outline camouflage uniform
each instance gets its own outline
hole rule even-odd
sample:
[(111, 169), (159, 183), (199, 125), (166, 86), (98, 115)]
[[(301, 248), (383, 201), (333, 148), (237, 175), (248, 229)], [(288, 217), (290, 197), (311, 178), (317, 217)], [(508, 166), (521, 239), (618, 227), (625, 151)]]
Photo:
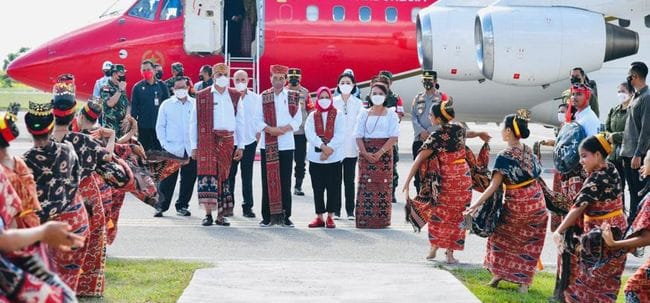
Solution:
[(100, 98), (102, 102), (102, 107), (103, 113), (100, 120), (100, 124), (105, 127), (112, 129), (116, 132), (116, 137), (119, 138), (125, 134), (121, 128), (121, 122), (125, 119), (130, 103), (126, 95), (126, 92), (123, 91), (118, 101), (114, 107), (110, 107), (106, 104), (110, 98), (119, 91), (119, 87), (110, 80), (107, 83), (102, 89), (100, 93)]

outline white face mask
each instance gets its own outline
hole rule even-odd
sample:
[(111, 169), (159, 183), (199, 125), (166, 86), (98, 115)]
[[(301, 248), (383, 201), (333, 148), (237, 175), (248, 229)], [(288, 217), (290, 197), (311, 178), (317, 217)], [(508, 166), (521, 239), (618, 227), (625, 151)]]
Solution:
[(236, 83), (235, 86), (236, 90), (240, 92), (246, 91), (247, 87), (246, 83)]
[(188, 89), (175, 89), (174, 92), (174, 94), (177, 98), (182, 99), (186, 98), (188, 95)]
[(226, 76), (222, 76), (220, 77), (215, 79), (215, 84), (219, 87), (225, 88), (226, 87), (229, 85), (229, 78), (225, 77)]
[(331, 103), (331, 99), (323, 98), (325, 99), (319, 99), (318, 101), (318, 105), (323, 109), (328, 109), (330, 107)]
[(353, 86), (349, 84), (342, 84), (338, 86), (340, 87), (339, 88), (341, 92), (341, 93), (347, 95), (351, 93), (353, 89)]
[(386, 96), (382, 95), (374, 95), (370, 97), (373, 104), (374, 105), (382, 105), (384, 103)]
[(623, 103), (624, 102), (628, 99), (629, 95), (625, 93), (618, 93), (617, 96), (618, 94), (618, 99), (619, 103)]
[(558, 122), (563, 123), (565, 122), (566, 118), (566, 114), (564, 113), (557, 113), (557, 116)]

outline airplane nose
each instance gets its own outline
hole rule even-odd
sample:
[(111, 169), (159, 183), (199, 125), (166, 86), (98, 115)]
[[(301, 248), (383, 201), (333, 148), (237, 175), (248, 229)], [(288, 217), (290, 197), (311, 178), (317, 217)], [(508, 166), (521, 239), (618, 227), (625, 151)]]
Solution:
[(38, 48), (29, 51), (13, 61), (10, 64), (7, 68), (7, 73), (12, 79), (32, 87), (50, 87), (52, 84), (52, 80), (50, 75), (48, 66), (49, 56), (49, 48), (48, 43)]

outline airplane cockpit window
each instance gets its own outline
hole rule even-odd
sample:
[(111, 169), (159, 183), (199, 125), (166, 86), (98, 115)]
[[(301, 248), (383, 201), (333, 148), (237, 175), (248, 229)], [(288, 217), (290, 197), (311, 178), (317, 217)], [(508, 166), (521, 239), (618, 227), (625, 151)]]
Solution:
[(306, 12), (306, 17), (308, 21), (313, 22), (317, 21), (319, 17), (319, 9), (318, 7), (314, 5), (311, 5), (307, 7)]
[(371, 10), (370, 8), (366, 6), (362, 6), (359, 10), (359, 20), (362, 22), (370, 22), (371, 20)]
[(414, 23), (416, 23), (419, 12), (421, 9), (417, 7), (415, 8), (413, 8), (411, 12), (411, 21)]
[(630, 20), (624, 19), (618, 19), (618, 22), (619, 26), (626, 28), (630, 26), (631, 23)]
[(141, 18), (149, 20), (153, 20), (157, 11), (158, 7), (160, 3), (160, 0), (139, 0), (138, 3), (131, 8), (128, 14), (130, 16)]
[(345, 20), (345, 8), (342, 6), (334, 6), (333, 9), (333, 20), (337, 22), (341, 22)]
[(160, 20), (170, 20), (175, 19), (181, 16), (183, 12), (182, 9), (182, 1), (180, 0), (168, 0), (165, 4), (161, 12), (160, 16)]
[(394, 23), (397, 22), (398, 17), (397, 13), (397, 9), (394, 7), (390, 7), (386, 8), (386, 22), (390, 23)]
[(650, 15), (646, 15), (645, 18), (645, 26), (649, 28), (650, 28)]

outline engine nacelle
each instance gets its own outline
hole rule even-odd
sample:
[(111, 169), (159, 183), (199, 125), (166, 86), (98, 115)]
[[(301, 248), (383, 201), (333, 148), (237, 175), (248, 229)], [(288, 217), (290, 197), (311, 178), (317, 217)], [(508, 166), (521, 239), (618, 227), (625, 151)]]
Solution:
[(544, 85), (568, 78), (571, 68), (580, 67), (589, 72), (600, 69), (604, 62), (636, 54), (639, 46), (638, 33), (607, 23), (601, 14), (577, 8), (563, 7), (490, 6), (480, 10), (475, 20), (475, 34), (476, 56), (478, 67), (486, 78), (502, 84), (526, 86)]
[(417, 31), (417, 45), (419, 62), (423, 69), (436, 70), (439, 78), (453, 80), (477, 80), (485, 78), (477, 67), (474, 40), (474, 22), (476, 14), (480, 7), (446, 6), (432, 5), (419, 12), (416, 25)]

